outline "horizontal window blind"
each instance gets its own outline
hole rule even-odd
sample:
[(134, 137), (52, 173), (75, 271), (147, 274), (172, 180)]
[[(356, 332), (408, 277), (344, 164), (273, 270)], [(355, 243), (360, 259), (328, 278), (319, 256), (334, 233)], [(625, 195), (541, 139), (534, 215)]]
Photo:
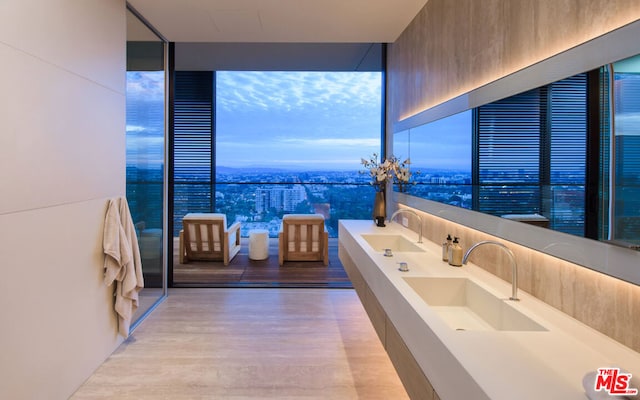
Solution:
[(210, 182), (212, 167), (213, 115), (213, 78), (211, 72), (195, 72), (177, 71), (175, 80), (174, 113), (174, 180), (178, 182), (196, 181), (201, 182)]
[(214, 122), (213, 72), (202, 72), (176, 71), (175, 76), (174, 113), (174, 233), (176, 237), (182, 226), (182, 217), (189, 212), (212, 212), (214, 198), (213, 194), (214, 188), (212, 180), (215, 163), (213, 147), (214, 137)]

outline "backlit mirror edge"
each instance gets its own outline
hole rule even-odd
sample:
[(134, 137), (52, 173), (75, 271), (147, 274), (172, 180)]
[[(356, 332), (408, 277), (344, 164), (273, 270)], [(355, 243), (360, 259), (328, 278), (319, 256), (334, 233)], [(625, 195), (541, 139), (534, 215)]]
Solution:
[(397, 192), (392, 192), (394, 202), (417, 209), (440, 218), (471, 228), (526, 247), (637, 285), (640, 285), (640, 252), (626, 248), (612, 245), (607, 243), (584, 238), (482, 213)]
[[(553, 256), (640, 286), (640, 252), (598, 241), (579, 237), (489, 215), (420, 198), (402, 193), (393, 192), (394, 201), (454, 222)], [(393, 133), (400, 132), (506, 97), (579, 73), (593, 69), (640, 53), (640, 46), (636, 40), (640, 35), (640, 20), (632, 23), (495, 81), (403, 120), (393, 123)]]

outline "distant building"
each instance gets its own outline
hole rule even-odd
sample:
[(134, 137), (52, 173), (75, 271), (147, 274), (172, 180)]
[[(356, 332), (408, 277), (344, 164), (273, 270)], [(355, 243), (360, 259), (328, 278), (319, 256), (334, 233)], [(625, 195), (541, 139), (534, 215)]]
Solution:
[(306, 190), (300, 185), (296, 185), (289, 188), (280, 186), (269, 188), (260, 188), (256, 190), (256, 212), (261, 213), (266, 211), (269, 209), (274, 209), (280, 211), (286, 211), (290, 212), (295, 210), (296, 206), (306, 200)]

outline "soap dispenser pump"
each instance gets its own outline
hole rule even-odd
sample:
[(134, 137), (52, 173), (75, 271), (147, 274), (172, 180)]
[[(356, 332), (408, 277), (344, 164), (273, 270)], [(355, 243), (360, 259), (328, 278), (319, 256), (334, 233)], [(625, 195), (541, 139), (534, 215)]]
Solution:
[(449, 249), (452, 243), (452, 239), (450, 234), (448, 234), (445, 242), (442, 243), (442, 259), (443, 261), (447, 261), (449, 260), (448, 256), (449, 252)]
[(449, 249), (448, 260), (449, 265), (458, 267), (462, 266), (463, 252), (462, 248), (459, 243), (458, 237), (454, 237), (454, 239)]

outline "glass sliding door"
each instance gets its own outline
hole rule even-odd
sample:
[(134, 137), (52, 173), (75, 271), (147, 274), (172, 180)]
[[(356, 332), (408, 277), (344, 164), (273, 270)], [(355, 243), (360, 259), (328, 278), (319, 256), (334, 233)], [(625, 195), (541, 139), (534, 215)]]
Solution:
[(135, 323), (166, 295), (165, 230), (166, 203), (165, 198), (165, 117), (166, 101), (165, 43), (130, 10), (128, 10), (127, 23), (126, 122), (126, 192), (140, 248), (145, 287), (141, 292), (139, 307), (133, 319)]
[[(237, 222), (241, 223), (240, 236), (247, 239), (250, 230), (266, 230), (275, 245), (270, 257), (277, 264), (277, 237), (284, 214), (323, 214), (330, 243), (336, 243), (339, 219), (370, 219), (375, 192), (360, 161), (380, 152), (382, 132), (383, 76), (382, 72), (328, 71), (175, 71), (173, 130), (173, 227), (174, 249), (178, 249), (183, 216), (189, 213), (224, 213), (228, 226)], [(270, 285), (283, 282), (285, 276), (268, 275), (266, 266), (256, 273), (247, 272), (251, 262), (218, 269), (204, 262), (182, 263), (176, 253), (173, 258), (173, 286), (224, 285)], [(301, 277), (297, 284), (328, 282), (341, 274), (328, 272), (321, 278)]]

